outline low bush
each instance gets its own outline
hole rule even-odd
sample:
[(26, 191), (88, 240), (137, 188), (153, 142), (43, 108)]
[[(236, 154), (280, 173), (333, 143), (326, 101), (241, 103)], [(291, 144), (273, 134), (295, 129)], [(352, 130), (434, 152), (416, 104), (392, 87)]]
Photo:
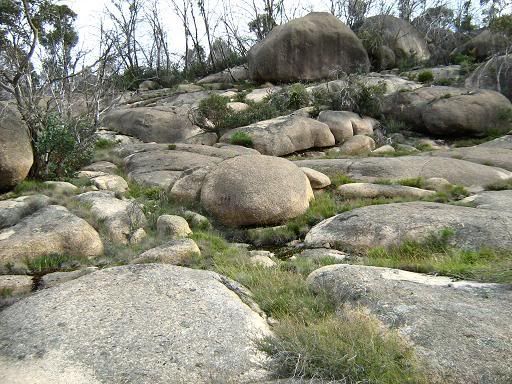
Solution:
[(88, 122), (77, 120), (64, 121), (61, 117), (56, 114), (50, 114), (47, 119), (44, 128), (39, 132), (35, 141), (35, 151), (36, 177), (43, 179), (56, 179), (68, 177), (72, 177), (76, 171), (90, 162), (93, 156), (95, 141), (94, 133), (96, 128)]
[(420, 83), (428, 83), (433, 81), (434, 79), (434, 75), (432, 71), (430, 70), (425, 70), (423, 71), (422, 71), (418, 74), (417, 79)]
[(248, 134), (244, 132), (239, 131), (234, 133), (233, 133), (230, 139), (230, 143), (234, 145), (238, 145), (246, 147), (252, 147), (253, 143), (252, 138)]

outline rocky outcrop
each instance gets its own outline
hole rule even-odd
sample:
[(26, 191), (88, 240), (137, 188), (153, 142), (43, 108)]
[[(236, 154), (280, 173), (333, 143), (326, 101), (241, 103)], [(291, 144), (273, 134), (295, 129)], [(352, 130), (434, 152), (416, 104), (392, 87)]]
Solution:
[(27, 127), (13, 107), (4, 103), (0, 103), (0, 191), (7, 190), (13, 187), (25, 179), (28, 174), (33, 162), (33, 156), (30, 137)]
[(200, 249), (194, 241), (190, 239), (179, 239), (177, 240), (173, 240), (164, 244), (146, 251), (137, 257), (132, 262), (133, 264), (150, 263), (158, 263), (178, 265), (185, 265), (193, 257), (201, 254)]
[(506, 96), (509, 100), (512, 100), (512, 55), (504, 55), (502, 56), (495, 56), (486, 62), (481, 64), (465, 81), (465, 86), (468, 88), (490, 89), (501, 93)]
[(321, 111), (318, 117), (318, 120), (328, 125), (337, 142), (341, 143), (355, 135), (372, 135), (374, 130), (378, 125), (378, 121), (369, 117), (362, 117), (355, 113), (347, 111)]
[(477, 249), (484, 247), (503, 249), (512, 248), (512, 233), (502, 230), (512, 225), (512, 213), (443, 204), (422, 202), (412, 203), (400, 203), (369, 206), (343, 213), (323, 221), (317, 225), (307, 234), (305, 241), (308, 246), (320, 246), (327, 243), (348, 248), (368, 248), (380, 246), (387, 246), (399, 244), (405, 240), (412, 240), (419, 241), (437, 233), (445, 228), (451, 228), (455, 234), (448, 240), (457, 247)]
[(438, 86), (420, 88), (409, 92), (399, 92), (387, 97), (384, 102), (383, 113), (389, 118), (404, 122), (420, 132), (441, 136), (483, 136), (494, 130), (508, 130), (503, 117), (503, 113), (512, 108), (510, 101), (500, 93), (488, 90), (470, 90), (459, 88)]
[(14, 225), (0, 230), (0, 261), (2, 265), (6, 263), (22, 264), (26, 261), (42, 256), (53, 255), (71, 255), (77, 257), (94, 257), (103, 254), (103, 245), (99, 235), (87, 222), (68, 211), (64, 206), (50, 205), (37, 210), (30, 215), (26, 216)]
[(268, 81), (287, 82), (301, 80), (314, 80), (331, 77), (340, 71), (351, 73), (359, 71), (366, 72), (369, 68), (369, 61), (366, 51), (357, 36), (344, 24), (335, 17), (327, 13), (311, 13), (306, 16), (276, 27), (272, 31), (266, 38), (252, 47), (248, 53), (249, 74), (252, 80), (259, 81)]
[(336, 193), (341, 196), (348, 199), (355, 198), (377, 198), (381, 197), (388, 198), (403, 198), (422, 199), (434, 195), (435, 192), (418, 188), (400, 185), (389, 185), (365, 183), (350, 183), (342, 185), (337, 188)]
[(439, 277), (385, 268), (351, 265), (336, 265), (322, 268), (313, 272), (307, 280), (313, 290), (329, 295), (338, 306), (349, 305), (362, 306), (375, 316), (386, 326), (397, 331), (414, 345), (416, 353), (426, 366), (429, 373), (429, 382), (456, 383), (460, 384), (475, 383), (507, 383), (512, 375), (511, 365), (512, 345), (509, 341), (512, 337), (510, 287), (493, 284), (482, 284), (465, 281), (457, 281), (444, 277)]
[(455, 148), (447, 150), (441, 150), (433, 151), (430, 155), (437, 157), (449, 157), (469, 161), (475, 163), (499, 167), (512, 172), (512, 149), (493, 148), (477, 145), (478, 146)]
[(374, 140), (370, 137), (363, 135), (355, 135), (348, 139), (338, 148), (333, 149), (344, 155), (349, 155), (347, 156), (366, 154), (371, 152), (375, 149), (376, 145)]
[(183, 142), (189, 138), (202, 132), (198, 127), (192, 124), (189, 118), (189, 108), (185, 107), (148, 107), (118, 108), (106, 114), (103, 120), (103, 125), (108, 128), (122, 134), (135, 137), (145, 142), (170, 143)]
[(201, 203), (203, 207), (222, 223), (231, 226), (267, 225), (280, 223), (304, 213), (309, 206), (309, 202), (314, 196), (308, 179), (304, 173), (290, 161), (280, 158), (265, 156), (246, 155), (224, 161), (206, 176), (201, 192)]
[(467, 161), (449, 158), (422, 156), (404, 156), (400, 157), (345, 159), (307, 160), (297, 161), (294, 163), (301, 167), (309, 167), (332, 177), (341, 174), (345, 174), (356, 180), (371, 182), (380, 179), (396, 180), (421, 177), (425, 179), (436, 177), (444, 178), (453, 184), (458, 184), (466, 186), (483, 186), (508, 179), (512, 177), (512, 173), (504, 169), (478, 164)]
[(28, 196), (22, 196), (18, 198), (0, 201), (0, 229), (16, 225), (23, 218), (50, 204), (50, 198), (44, 195), (32, 195)]
[(146, 222), (145, 216), (137, 202), (129, 200), (121, 200), (115, 197), (115, 192), (105, 191), (99, 192), (86, 192), (75, 197), (76, 200), (89, 210), (94, 219), (104, 227), (107, 235), (113, 242), (123, 244), (128, 244), (131, 236), (136, 230), (145, 226)]
[(271, 333), (266, 322), (227, 287), (236, 286), (226, 278), (215, 273), (165, 265), (147, 264), (108, 268), (46, 290), (40, 291), (0, 312), (0, 375), (5, 383), (69, 383), (90, 384), (127, 382), (160, 384), (169, 383), (253, 383), (268, 379), (268, 373), (260, 368), (266, 357), (256, 347), (257, 340)]
[(405, 20), (389, 15), (378, 15), (367, 18), (361, 27), (358, 31), (358, 35), (365, 41), (366, 40), (371, 44), (377, 42), (377, 46), (369, 51), (372, 63), (377, 69), (391, 69), (397, 67), (401, 61), (411, 61), (421, 62), (430, 59), (430, 53), (425, 38), (410, 24)]
[(249, 79), (249, 73), (248, 69), (246, 65), (241, 65), (232, 68), (226, 69), (221, 72), (209, 75), (197, 81), (197, 84), (201, 84), (222, 83), (222, 84), (229, 83), (238, 83)]
[(310, 118), (291, 115), (263, 121), (244, 127), (236, 128), (224, 134), (220, 139), (220, 142), (229, 143), (233, 135), (238, 132), (243, 132), (251, 138), (253, 147), (261, 153), (266, 155), (277, 156), (281, 156), (293, 153), (299, 151), (317, 147), (326, 147), (333, 146), (335, 142), (334, 136), (329, 129), (328, 125)]

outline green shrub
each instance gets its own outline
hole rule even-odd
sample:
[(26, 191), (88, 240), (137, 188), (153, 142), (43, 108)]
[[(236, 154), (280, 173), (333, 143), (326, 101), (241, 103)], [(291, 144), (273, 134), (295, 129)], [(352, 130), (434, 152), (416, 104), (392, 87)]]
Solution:
[(52, 254), (48, 255), (44, 255), (33, 259), (24, 260), (29, 269), (32, 273), (41, 274), (45, 274), (57, 271), (64, 270), (69, 270), (74, 269), (82, 265), (87, 265), (88, 263), (87, 258), (81, 257), (72, 257), (68, 255)]
[(432, 83), (435, 85), (442, 86), (449, 86), (453, 85), (455, 81), (453, 79), (447, 78), (441, 78), (436, 80)]
[(107, 139), (99, 138), (101, 139), (97, 139), (95, 143), (95, 148), (98, 149), (109, 149), (115, 146), (116, 144), (115, 142)]
[(234, 145), (238, 145), (251, 148), (253, 146), (253, 142), (251, 137), (247, 133), (240, 131), (233, 133), (230, 139), (230, 143)]
[(425, 83), (432, 82), (434, 79), (434, 75), (432, 71), (430, 70), (423, 70), (425, 71), (421, 71), (418, 75), (417, 78), (420, 83)]
[(309, 106), (310, 102), (310, 96), (303, 84), (297, 83), (290, 86), (272, 94), (267, 98), (268, 103), (281, 115), (288, 114), (301, 108)]
[(85, 122), (76, 120), (65, 121), (59, 116), (55, 114), (48, 115), (45, 125), (38, 135), (35, 144), (37, 171), (37, 177), (44, 179), (50, 179), (72, 177), (76, 171), (90, 162), (93, 156), (95, 141), (94, 136), (95, 128)]
[[(223, 97), (216, 94), (211, 94), (208, 98), (201, 100), (197, 109), (194, 122), (202, 128), (208, 130), (212, 130), (218, 132), (219, 129), (223, 127), (223, 121), (230, 112), (230, 110), (227, 105), (229, 98)], [(209, 121), (215, 127), (213, 127), (207, 122)]]
[(349, 84), (338, 92), (329, 93), (330, 99), (329, 107), (333, 110), (348, 110), (367, 116), (380, 117), (383, 98), (387, 87), (385, 83), (380, 83), (376, 85), (367, 85), (360, 81), (349, 77)]

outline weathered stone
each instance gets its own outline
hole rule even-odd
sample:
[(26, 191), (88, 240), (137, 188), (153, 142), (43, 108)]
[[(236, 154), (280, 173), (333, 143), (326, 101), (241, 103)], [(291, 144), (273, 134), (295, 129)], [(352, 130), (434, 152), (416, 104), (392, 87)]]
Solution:
[(311, 249), (306, 249), (302, 251), (295, 256), (298, 258), (305, 258), (313, 260), (321, 260), (327, 258), (333, 259), (339, 262), (345, 262), (349, 257), (346, 253), (332, 249), (320, 248), (315, 248)]
[(30, 293), (32, 291), (33, 281), (32, 276), (22, 275), (0, 275), (0, 297), (14, 296), (18, 296)]
[(251, 101), (255, 103), (257, 103), (261, 102), (266, 98), (273, 94), (273, 93), (281, 91), (281, 87), (277, 87), (271, 86), (272, 87), (268, 87), (256, 89), (247, 94), (245, 98), (247, 101)]
[(349, 248), (368, 248), (380, 246), (388, 246), (398, 244), (407, 239), (419, 241), (431, 235), (435, 235), (444, 228), (451, 228), (455, 234), (448, 240), (455, 246), (474, 249), (483, 247), (500, 248), (512, 248), (512, 234), (502, 229), (512, 226), (512, 217), (511, 213), (443, 204), (423, 202), (388, 204), (363, 207), (333, 217), (323, 221), (317, 225), (307, 234), (305, 241), (308, 246), (321, 246), (326, 243)]
[(237, 285), (226, 278), (215, 273), (166, 265), (146, 264), (105, 269), (40, 292), (11, 306), (0, 313), (0, 370), (4, 383), (67, 383), (90, 384), (127, 382), (161, 384), (165, 383), (202, 384), (217, 382), (253, 383), (270, 379), (269, 374), (261, 368), (266, 356), (255, 346), (260, 338), (271, 334), (264, 319), (243, 302), (230, 288)]
[(103, 124), (110, 129), (123, 134), (136, 137), (145, 142), (171, 143), (178, 142), (183, 142), (189, 138), (202, 132), (198, 127), (192, 124), (188, 116), (189, 108), (183, 107), (136, 107), (134, 108), (120, 108), (112, 111), (105, 115)]
[(170, 197), (174, 200), (184, 202), (193, 202), (199, 200), (202, 186), (206, 175), (215, 167), (199, 167), (184, 172), (178, 180), (174, 183), (169, 191)]
[(192, 227), (198, 227), (196, 228), (206, 229), (211, 227), (211, 224), (208, 218), (202, 215), (195, 212), (189, 210), (185, 210), (182, 215)]
[(236, 83), (244, 81), (249, 79), (249, 72), (247, 66), (241, 65), (232, 68), (226, 69), (224, 71), (206, 76), (206, 77), (197, 81), (197, 84), (226, 83)]
[(403, 156), (401, 157), (347, 159), (309, 160), (295, 161), (296, 166), (311, 168), (333, 177), (340, 173), (345, 174), (356, 180), (371, 182), (380, 179), (396, 180), (421, 177), (425, 179), (433, 177), (441, 177), (453, 184), (458, 184), (466, 186), (482, 186), (505, 180), (512, 177), (512, 173), (503, 169), (477, 164), (462, 160), (438, 157), (416, 156)]
[(472, 147), (465, 147), (434, 151), (430, 154), (433, 156), (440, 157), (449, 157), (469, 161), (475, 163), (499, 167), (507, 170), (512, 171), (512, 149), (495, 148), (477, 145)]
[(366, 308), (389, 328), (396, 330), (414, 345), (417, 355), (426, 366), (430, 382), (455, 383), (507, 383), (512, 375), (512, 345), (509, 341), (512, 337), (510, 287), (493, 284), (486, 284), (464, 281), (455, 281), (447, 277), (433, 276), (385, 268), (351, 265), (336, 265), (324, 267), (313, 272), (307, 280), (313, 290), (327, 294), (339, 305), (362, 306)]
[(305, 173), (313, 189), (322, 189), (330, 185), (331, 181), (329, 177), (320, 172), (314, 170), (310, 168), (304, 167), (299, 168)]
[(0, 201), (0, 229), (12, 226), (18, 223), (21, 219), (50, 204), (50, 198), (44, 195), (31, 195), (29, 196), (22, 196), (18, 198), (9, 200), (4, 200)]
[(269, 255), (258, 253), (254, 254), (255, 251), (251, 251), (251, 254), (249, 259), (250, 263), (256, 266), (262, 267), (265, 268), (273, 268), (277, 266), (277, 264), (274, 260), (273, 261)]
[(375, 40), (383, 43), (369, 52), (373, 64), (380, 69), (388, 69), (395, 68), (401, 61), (408, 60), (425, 61), (430, 58), (430, 53), (425, 38), (410, 24), (405, 20), (389, 15), (377, 15), (366, 19), (358, 32), (361, 37)]
[(374, 150), (376, 146), (375, 141), (371, 138), (367, 136), (363, 135), (355, 135), (344, 142), (339, 148), (339, 153), (346, 155), (356, 155), (369, 153)]
[(372, 153), (376, 154), (380, 154), (391, 153), (395, 152), (395, 148), (390, 145), (384, 145), (372, 151)]
[(197, 135), (191, 137), (186, 140), (185, 139), (185, 143), (191, 144), (212, 146), (216, 143), (217, 143), (218, 138), (216, 133), (212, 132), (204, 132)]
[(477, 208), (482, 209), (486, 209), (493, 210), (501, 212), (507, 212), (512, 214), (512, 190), (504, 190), (502, 191), (488, 191), (480, 192), (474, 195), (465, 198), (462, 202), (471, 204)]
[(45, 181), (44, 184), (56, 192), (61, 193), (75, 193), (78, 189), (79, 188), (69, 182), (57, 181)]
[(328, 125), (335, 138), (336, 142), (342, 143), (350, 138), (354, 135), (354, 131), (352, 121), (352, 117), (359, 117), (351, 112), (341, 111), (321, 111), (318, 117), (318, 120)]
[(124, 178), (120, 176), (116, 175), (108, 174), (104, 174), (94, 177), (90, 178), (91, 182), (100, 190), (106, 190), (115, 192), (119, 193), (123, 193), (129, 189), (128, 184)]
[(98, 267), (87, 267), (79, 270), (68, 272), (55, 272), (44, 275), (39, 282), (38, 289), (45, 289), (54, 287), (58, 285), (78, 278), (98, 270)]
[(404, 122), (419, 131), (442, 136), (483, 136), (495, 129), (508, 130), (501, 116), (504, 110), (512, 109), (512, 105), (508, 99), (498, 92), (487, 90), (469, 90), (461, 88), (438, 86), (420, 88), (409, 92), (399, 92), (384, 98), (383, 113), (389, 118)]
[(135, 245), (140, 243), (145, 239), (147, 238), (147, 232), (142, 228), (138, 228), (140, 229), (135, 230), (131, 236), (129, 241), (130, 245)]
[(172, 239), (186, 237), (192, 233), (187, 222), (183, 217), (174, 215), (160, 215), (157, 220), (157, 232), (159, 236), (164, 237), (168, 237)]
[(340, 185), (336, 190), (338, 194), (345, 198), (375, 198), (379, 197), (390, 198), (415, 198), (419, 199), (434, 195), (435, 191), (426, 190), (418, 188), (400, 185), (388, 185), (364, 183), (350, 183), (348, 184)]
[(251, 107), (248, 104), (240, 102), (229, 102), (228, 104), (227, 102), (227, 107), (232, 110), (236, 112), (241, 112), (245, 111)]
[(84, 220), (75, 216), (62, 206), (52, 205), (42, 208), (20, 220), (16, 225), (0, 230), (0, 263), (4, 264), (8, 262), (21, 263), (42, 256), (55, 254), (88, 257), (94, 257), (103, 254), (103, 244), (97, 232)]
[(241, 132), (247, 134), (252, 140), (253, 147), (262, 154), (276, 156), (283, 156), (294, 152), (316, 147), (326, 147), (334, 145), (335, 140), (333, 135), (327, 125), (316, 120), (299, 116), (282, 116), (274, 119), (263, 121), (244, 127), (233, 129), (223, 135), (220, 139), (221, 142), (229, 143), (234, 133)]
[(138, 203), (134, 201), (117, 199), (114, 192), (104, 191), (86, 192), (75, 197), (75, 199), (89, 208), (93, 217), (104, 226), (111, 240), (117, 243), (128, 244), (130, 238), (133, 232), (146, 224), (146, 218)]
[(158, 263), (178, 265), (184, 265), (188, 264), (191, 258), (201, 254), (200, 249), (194, 241), (190, 239), (176, 239), (144, 252), (133, 260), (131, 264), (152, 263)]
[(276, 27), (272, 31), (266, 38), (252, 47), (248, 53), (249, 74), (252, 80), (285, 82), (301, 80), (316, 80), (331, 77), (340, 70), (349, 73), (360, 71), (366, 72), (369, 68), (369, 59), (362, 43), (350, 29), (338, 19), (330, 14), (317, 12)]
[(437, 177), (432, 177), (425, 180), (425, 188), (431, 190), (439, 192), (445, 190), (451, 186), (453, 185), (447, 180), (443, 178)]
[(142, 91), (156, 90), (160, 88), (161, 88), (159, 83), (155, 81), (151, 80), (145, 80), (140, 83), (138, 87), (139, 90)]
[(258, 155), (245, 155), (224, 161), (214, 170), (206, 176), (201, 193), (201, 202), (204, 208), (224, 224), (232, 226), (259, 225), (265, 225), (279, 223), (302, 214), (309, 206), (309, 202), (313, 197), (311, 186), (305, 174), (291, 162), (284, 159)]
[(27, 127), (16, 110), (3, 101), (0, 105), (0, 191), (10, 189), (25, 179), (33, 163), (33, 156), (30, 137)]
[(99, 161), (91, 164), (82, 168), (81, 170), (84, 171), (89, 171), (102, 172), (108, 174), (115, 174), (119, 171), (117, 165), (107, 161)]

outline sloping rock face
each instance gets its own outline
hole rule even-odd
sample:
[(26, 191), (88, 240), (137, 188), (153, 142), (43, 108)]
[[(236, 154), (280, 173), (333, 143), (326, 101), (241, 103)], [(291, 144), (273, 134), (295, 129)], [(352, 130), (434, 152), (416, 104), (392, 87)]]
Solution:
[(123, 108), (116, 109), (108, 113), (103, 120), (103, 125), (110, 129), (125, 135), (133, 136), (145, 142), (170, 143), (179, 142), (183, 142), (189, 138), (203, 132), (200, 128), (192, 124), (188, 116), (189, 109), (185, 107), (145, 107)]
[(360, 37), (382, 42), (374, 51), (369, 53), (372, 57), (372, 61), (377, 68), (382, 69), (390, 69), (396, 67), (402, 60), (413, 59), (420, 62), (430, 59), (430, 53), (424, 37), (410, 24), (406, 21), (390, 15), (378, 15), (367, 18), (357, 33)]
[(418, 241), (438, 233), (445, 228), (450, 228), (454, 230), (454, 234), (449, 241), (457, 247), (475, 249), (486, 247), (501, 249), (512, 249), (512, 233), (503, 229), (512, 227), (512, 213), (443, 204), (422, 202), (409, 203), (389, 204), (364, 207), (343, 213), (323, 221), (317, 225), (307, 234), (305, 241), (308, 246), (319, 246), (326, 243), (349, 248), (366, 248), (395, 245), (407, 239)]
[(267, 323), (227, 287), (228, 279), (215, 273), (157, 264), (145, 264), (105, 269), (38, 293), (9, 307), (0, 313), (0, 377), (4, 383), (30, 383), (35, 382), (47, 384), (82, 383), (94, 384), (105, 383), (231, 383), (253, 383), (264, 379), (268, 374), (258, 366), (265, 360), (254, 344), (262, 337), (270, 333)]
[(399, 92), (387, 97), (384, 102), (383, 113), (389, 118), (405, 122), (418, 131), (440, 136), (483, 136), (493, 130), (509, 130), (503, 115), (508, 110), (512, 108), (510, 101), (500, 93), (488, 90), (469, 90), (461, 88), (438, 86), (420, 88), (410, 92)]
[(227, 160), (218, 165), (214, 170), (207, 175), (202, 186), (201, 195), (201, 205), (224, 225), (235, 226), (264, 225), (281, 223), (305, 212), (309, 206), (309, 201), (314, 197), (308, 178), (298, 167), (288, 160), (276, 157), (247, 155)]
[(18, 198), (0, 201), (0, 229), (16, 225), (21, 219), (50, 204), (50, 199), (44, 195), (33, 195), (29, 196), (22, 196)]
[(0, 103), (0, 191), (7, 190), (13, 187), (26, 178), (33, 162), (33, 156), (30, 137), (29, 136), (28, 129), (17, 112), (10, 106), (5, 103)]
[(301, 80), (314, 80), (331, 77), (339, 71), (350, 73), (361, 71), (366, 72), (369, 68), (369, 61), (366, 51), (357, 36), (344, 24), (335, 17), (328, 13), (311, 13), (304, 17), (293, 20), (283, 25), (275, 27), (269, 35), (262, 41), (253, 46), (248, 53), (248, 60), (250, 79), (257, 81), (270, 81), (285, 82)]
[(234, 133), (242, 132), (251, 137), (253, 143), (253, 147), (261, 153), (266, 155), (279, 156), (290, 154), (294, 152), (317, 147), (327, 147), (335, 145), (335, 140), (328, 125), (310, 118), (292, 115), (259, 122), (245, 127), (236, 128), (224, 134), (220, 139), (220, 142), (229, 143)]
[(397, 330), (408, 340), (414, 344), (416, 352), (430, 370), (432, 382), (467, 384), (486, 383), (508, 383), (512, 377), (512, 345), (510, 341), (512, 337), (512, 326), (510, 320), (512, 313), (511, 291), (509, 287), (492, 284), (484, 284), (462, 281), (453, 281), (449, 278), (430, 276), (409, 272), (384, 268), (350, 265), (334, 265), (315, 270), (308, 278), (308, 282), (314, 291), (325, 292), (339, 305), (361, 305), (365, 307), (388, 327)]
[(485, 30), (480, 33), (455, 49), (451, 54), (455, 55), (458, 53), (469, 55), (480, 61), (485, 60), (491, 55), (504, 52), (507, 46), (509, 46), (509, 40), (505, 35), (497, 33), (493, 33), (489, 30)]
[(476, 207), (476, 208), (493, 210), (501, 212), (507, 212), (512, 214), (512, 190), (504, 190), (502, 191), (484, 191), (466, 198), (462, 201), (465, 202), (470, 203)]
[(378, 179), (387, 179), (396, 180), (420, 177), (427, 179), (434, 177), (444, 178), (453, 184), (458, 184), (466, 186), (483, 186), (508, 179), (512, 177), (512, 173), (504, 169), (478, 164), (462, 160), (440, 157), (418, 156), (403, 156), (394, 158), (374, 158), (309, 160), (295, 161), (294, 163), (301, 167), (309, 167), (332, 177), (340, 173), (345, 174), (357, 180), (372, 182)]
[(84, 220), (69, 212), (64, 206), (50, 205), (37, 210), (33, 214), (24, 217), (14, 225), (0, 230), (0, 264), (11, 262), (17, 264), (23, 263), (27, 259), (32, 259), (42, 256), (54, 254), (92, 257), (101, 255), (103, 251), (103, 244), (97, 232)]
[(351, 183), (347, 184), (341, 185), (337, 188), (337, 194), (347, 198), (376, 198), (378, 197), (393, 198), (401, 197), (406, 198), (414, 198), (421, 199), (435, 194), (435, 192), (418, 188), (400, 185), (388, 185), (364, 183)]
[(449, 157), (469, 161), (475, 163), (499, 167), (512, 172), (512, 149), (493, 148), (479, 145), (476, 146), (456, 148), (445, 150), (433, 151), (430, 155), (437, 157)]
[(477, 88), (494, 90), (503, 94), (510, 100), (512, 100), (512, 56), (508, 55), (501, 56), (495, 56), (486, 62), (481, 64), (465, 81), (465, 86), (468, 88)]
[(512, 132), (509, 132), (509, 134), (495, 139), (478, 145), (478, 147), (494, 148), (512, 150)]
[(124, 158), (125, 168), (128, 175), (129, 179), (148, 186), (157, 186), (165, 189), (170, 188), (182, 177), (184, 177), (192, 170), (197, 170), (203, 168), (210, 168), (224, 160), (244, 154), (249, 153), (258, 154), (257, 151), (243, 147), (231, 146), (228, 148), (220, 148), (191, 144), (177, 144), (173, 145), (163, 144), (137, 144), (122, 147), (118, 149), (117, 153)]

